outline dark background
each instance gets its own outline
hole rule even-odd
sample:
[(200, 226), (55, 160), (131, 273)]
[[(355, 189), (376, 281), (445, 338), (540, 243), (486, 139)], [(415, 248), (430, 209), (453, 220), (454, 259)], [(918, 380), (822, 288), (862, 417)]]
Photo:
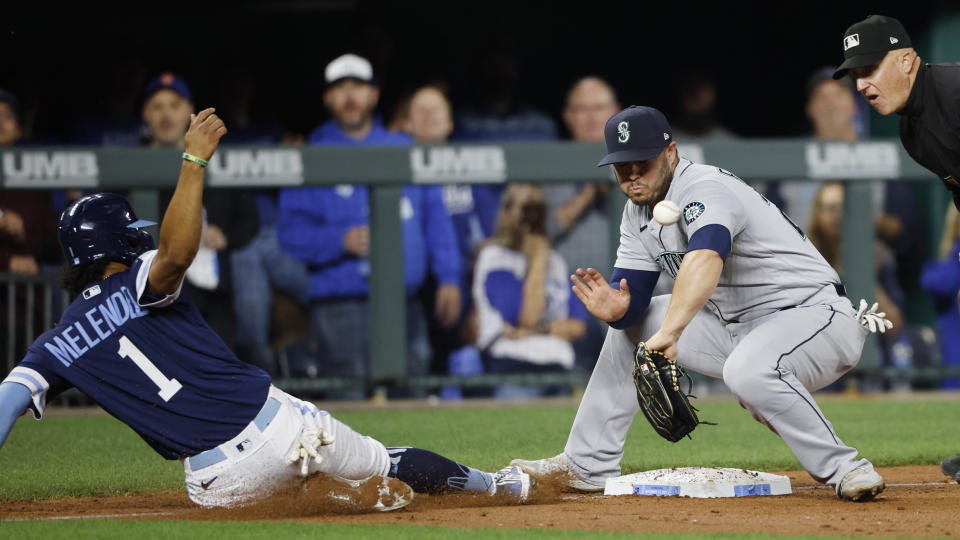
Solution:
[(650, 104), (672, 112), (675, 80), (680, 71), (692, 68), (711, 70), (718, 82), (720, 121), (742, 136), (784, 136), (805, 134), (808, 126), (803, 113), (804, 81), (814, 69), (841, 61), (841, 38), (846, 27), (873, 12), (900, 18), (920, 49), (923, 32), (939, 11), (957, 8), (953, 2), (791, 2), (787, 3), (591, 2), (376, 2), (360, 0), (321, 1), (244, 1), (227, 4), (149, 4), (131, 11), (130, 4), (97, 10), (36, 4), (28, 8), (14, 8), (0, 17), (0, 85), (20, 96), (29, 138), (36, 142), (78, 142), (74, 126), (91, 118), (138, 121), (145, 82), (163, 70), (178, 72), (190, 83), (197, 108), (222, 104), (255, 81), (253, 109), (260, 122), (303, 134), (325, 118), (320, 98), (324, 64), (343, 52), (354, 51), (371, 59), (382, 88), (381, 111), (387, 116), (403, 94), (423, 82), (440, 79), (449, 82), (455, 107), (466, 106), (499, 89), (514, 87), (519, 102), (535, 105), (558, 120), (567, 87), (579, 76), (594, 73), (614, 83), (623, 104)]

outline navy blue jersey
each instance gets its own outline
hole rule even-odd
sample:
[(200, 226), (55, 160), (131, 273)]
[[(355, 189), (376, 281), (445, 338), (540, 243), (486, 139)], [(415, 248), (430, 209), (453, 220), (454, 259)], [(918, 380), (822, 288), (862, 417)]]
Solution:
[(148, 272), (156, 251), (150, 251), (142, 255), (129, 270), (115, 274), (87, 288), (66, 310), (55, 328), (46, 332), (31, 345), (25, 358), (5, 379), (23, 384), (33, 391), (32, 410), (39, 420), (48, 399), (73, 385), (135, 431), (163, 457), (173, 459), (198, 454), (233, 438), (256, 416), (266, 400), (270, 385), (270, 377), (258, 368), (240, 361), (205, 322), (192, 302), (176, 293), (159, 299), (151, 297), (147, 289)]

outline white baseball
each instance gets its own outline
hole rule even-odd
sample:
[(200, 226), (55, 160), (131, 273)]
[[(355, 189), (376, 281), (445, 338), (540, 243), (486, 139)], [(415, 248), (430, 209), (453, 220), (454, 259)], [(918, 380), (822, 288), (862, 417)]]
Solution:
[(662, 225), (666, 226), (674, 224), (679, 220), (680, 214), (680, 210), (676, 203), (669, 200), (664, 200), (655, 205), (653, 212), (653, 216), (656, 221)]

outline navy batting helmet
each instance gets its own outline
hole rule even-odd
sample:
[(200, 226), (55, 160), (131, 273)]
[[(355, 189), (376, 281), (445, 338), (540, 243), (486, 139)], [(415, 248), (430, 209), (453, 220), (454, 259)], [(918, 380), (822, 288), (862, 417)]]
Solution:
[(60, 242), (67, 262), (72, 268), (96, 260), (104, 258), (132, 265), (140, 254), (154, 248), (153, 237), (139, 228), (156, 224), (155, 222), (138, 219), (128, 201), (118, 194), (100, 193), (83, 197), (71, 204), (61, 215), (58, 226)]

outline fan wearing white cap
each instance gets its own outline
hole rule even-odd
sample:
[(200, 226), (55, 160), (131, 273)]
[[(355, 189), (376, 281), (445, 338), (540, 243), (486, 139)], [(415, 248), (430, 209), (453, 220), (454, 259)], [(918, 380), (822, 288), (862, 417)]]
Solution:
[[(341, 184), (333, 186), (310, 186), (282, 189), (278, 199), (277, 238), (284, 251), (305, 263), (309, 269), (310, 339), (323, 354), (301, 360), (302, 366), (290, 366), (295, 373), (321, 373), (326, 376), (365, 377), (369, 372), (370, 324), (369, 290), (370, 264), (369, 189), (364, 184)], [(461, 259), (452, 221), (445, 207), (441, 187), (406, 185), (402, 187), (399, 209), (403, 240), (403, 260), (394, 271), (402, 272), (406, 293), (407, 366), (409, 375), (427, 374), (432, 354), (427, 329), (427, 316), (417, 294), (423, 288), (428, 275), (434, 277), (437, 312), (460, 312), (461, 296), (459, 287)], [(375, 113), (379, 92), (370, 62), (354, 54), (345, 54), (331, 61), (326, 67), (323, 100), (332, 118), (309, 133), (308, 144), (320, 146), (410, 146), (415, 142), (406, 134), (389, 131)], [(362, 390), (340, 390), (326, 394), (327, 398), (353, 399), (366, 397)]]
[(379, 89), (374, 78), (372, 66), (368, 60), (355, 54), (348, 53), (340, 56), (329, 63), (325, 69), (326, 88), (323, 95), (323, 102), (342, 131), (355, 140), (363, 140), (373, 128), (373, 113), (379, 99)]

